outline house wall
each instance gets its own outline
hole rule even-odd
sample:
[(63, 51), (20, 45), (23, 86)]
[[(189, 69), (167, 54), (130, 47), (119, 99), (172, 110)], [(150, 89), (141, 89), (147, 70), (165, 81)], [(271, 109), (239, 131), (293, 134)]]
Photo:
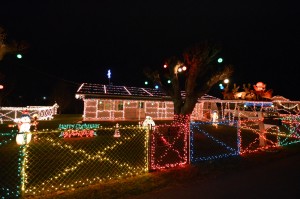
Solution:
[[(172, 120), (174, 116), (174, 107), (173, 102), (169, 101), (157, 101), (135, 100), (123, 100), (115, 99), (117, 100), (109, 99), (84, 99), (84, 110), (83, 121), (100, 121), (129, 120), (133, 120), (137, 121), (144, 120), (146, 116), (151, 116), (155, 120)], [(196, 104), (195, 108), (192, 114), (192, 120), (198, 120), (209, 119), (211, 112), (211, 108), (217, 109), (215, 103), (206, 103), (201, 102)]]

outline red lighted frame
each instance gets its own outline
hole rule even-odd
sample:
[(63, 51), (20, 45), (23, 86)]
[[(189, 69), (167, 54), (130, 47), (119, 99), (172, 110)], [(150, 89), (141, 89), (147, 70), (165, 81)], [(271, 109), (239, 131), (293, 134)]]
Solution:
[[(162, 125), (156, 126), (152, 133), (153, 133), (150, 139), (150, 170), (154, 170), (161, 169), (170, 168), (182, 165), (188, 164), (189, 158), (189, 145), (188, 141), (189, 131), (188, 125), (183, 125), (179, 124), (173, 125)], [(171, 142), (167, 137), (171, 135), (165, 135), (158, 130), (164, 128), (168, 128), (171, 127), (179, 127), (178, 133), (173, 133), (173, 138)], [(176, 147), (176, 142), (183, 142), (184, 147)], [(160, 151), (163, 147), (163, 151), (158, 155), (157, 151)], [(172, 155), (172, 160), (168, 159)]]

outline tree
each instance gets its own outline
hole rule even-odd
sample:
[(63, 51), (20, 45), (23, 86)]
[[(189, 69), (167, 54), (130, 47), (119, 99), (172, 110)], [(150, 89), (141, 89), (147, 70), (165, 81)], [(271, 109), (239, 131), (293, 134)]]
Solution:
[(16, 81), (15, 76), (9, 78), (8, 79), (6, 75), (0, 72), (0, 85), (3, 85), (4, 88), (0, 90), (0, 106), (9, 105), (7, 106), (11, 105), (10, 100), (8, 100), (8, 96), (13, 92)]
[(4, 56), (9, 53), (15, 53), (19, 52), (19, 53), (24, 51), (28, 48), (28, 44), (25, 42), (24, 41), (18, 42), (14, 40), (12, 42), (8, 42), (7, 39), (7, 34), (4, 28), (0, 26), (0, 61), (3, 60)]
[[(191, 114), (199, 98), (208, 93), (212, 86), (222, 80), (231, 76), (233, 72), (233, 68), (232, 65), (223, 65), (217, 63), (217, 55), (221, 52), (219, 47), (208, 42), (202, 42), (186, 49), (183, 53), (181, 59), (174, 56), (166, 60), (167, 72), (162, 75), (162, 74), (157, 71), (146, 70), (145, 72), (146, 76), (159, 86), (167, 95), (171, 96), (174, 106), (174, 120), (189, 120)], [(186, 77), (182, 81), (179, 73), (179, 69), (185, 66), (187, 69), (184, 73)], [(171, 84), (166, 83), (162, 78), (167, 78), (171, 80)], [(185, 96), (182, 95), (182, 90), (185, 90)]]
[[(18, 42), (14, 40), (10, 42), (9, 42), (7, 38), (7, 34), (4, 28), (0, 26), (0, 62), (4, 60), (5, 55), (12, 53), (19, 53), (24, 52), (27, 48), (28, 50), (29, 45), (25, 42), (24, 41)], [(0, 71), (0, 83), (3, 87), (4, 88), (0, 90), (0, 106), (2, 106), (4, 101), (12, 93), (15, 83), (15, 77), (9, 77), (4, 73)], [(9, 101), (8, 103), (5, 104), (9, 104)]]
[(59, 106), (58, 110), (58, 114), (62, 114), (70, 113), (74, 114), (75, 113), (82, 113), (83, 110), (82, 105), (79, 100), (76, 99), (74, 94), (78, 88), (79, 85), (76, 83), (61, 79), (62, 80), (58, 80), (54, 86), (54, 88), (50, 98), (51, 103), (57, 103)]

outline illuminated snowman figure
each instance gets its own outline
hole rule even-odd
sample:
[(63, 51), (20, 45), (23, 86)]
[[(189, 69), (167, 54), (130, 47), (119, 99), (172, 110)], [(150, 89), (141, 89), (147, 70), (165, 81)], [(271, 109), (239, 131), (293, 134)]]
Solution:
[(153, 121), (152, 117), (148, 116), (146, 116), (145, 120), (144, 120), (142, 125), (143, 127), (147, 127), (151, 126), (154, 127), (155, 126), (155, 122)]
[(30, 115), (26, 112), (22, 114), (20, 118), (15, 121), (18, 123), (18, 127), (19, 131), (16, 137), (16, 141), (18, 145), (28, 144), (31, 140), (31, 132), (30, 134), (31, 120)]

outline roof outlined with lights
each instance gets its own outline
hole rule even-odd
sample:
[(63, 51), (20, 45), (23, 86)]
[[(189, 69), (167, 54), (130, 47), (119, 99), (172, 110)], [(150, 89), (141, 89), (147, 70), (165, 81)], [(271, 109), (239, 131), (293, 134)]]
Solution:
[[(76, 93), (76, 95), (77, 95), (81, 96), (78, 98), (99, 98), (97, 97), (106, 98), (110, 98), (115, 99), (117, 98), (134, 99), (159, 100), (162, 100), (171, 101), (171, 97), (166, 94), (159, 89), (147, 88), (134, 87), (124, 86), (106, 85), (100, 84), (86, 83), (82, 83), (80, 87), (78, 89)], [(206, 95), (205, 95), (200, 98), (203, 99), (219, 99), (212, 96)], [(182, 92), (182, 96), (184, 97), (186, 93)]]

